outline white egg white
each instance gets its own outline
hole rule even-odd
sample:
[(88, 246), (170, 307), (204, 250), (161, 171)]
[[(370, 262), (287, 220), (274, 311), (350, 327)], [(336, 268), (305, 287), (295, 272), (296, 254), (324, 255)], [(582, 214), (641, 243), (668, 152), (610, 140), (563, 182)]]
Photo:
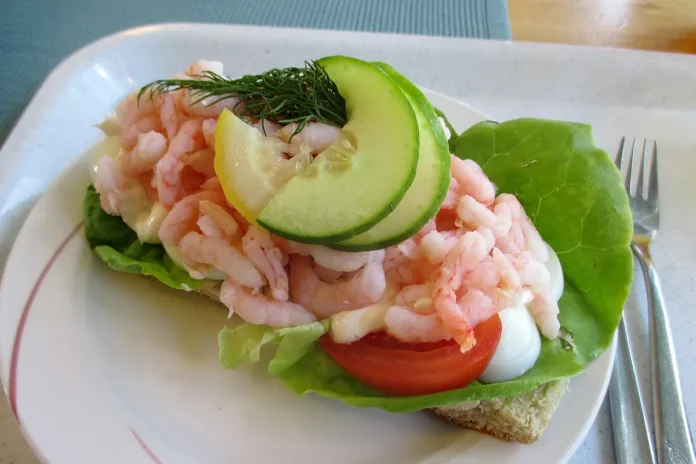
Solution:
[(541, 340), (539, 332), (530, 314), (525, 306), (521, 305), (502, 310), (499, 314), (502, 325), (502, 334), (494, 355), (486, 369), (481, 375), (478, 380), (485, 383), (496, 383), (513, 379), (521, 375), (534, 366), (540, 352)]

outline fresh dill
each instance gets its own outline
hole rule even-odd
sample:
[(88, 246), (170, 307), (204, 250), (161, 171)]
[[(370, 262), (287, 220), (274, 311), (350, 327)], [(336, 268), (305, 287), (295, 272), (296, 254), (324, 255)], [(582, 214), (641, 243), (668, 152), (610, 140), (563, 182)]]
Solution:
[(298, 133), (310, 122), (319, 122), (338, 127), (345, 125), (347, 121), (345, 101), (339, 93), (336, 85), (330, 78), (322, 66), (313, 61), (305, 62), (305, 68), (292, 67), (281, 69), (272, 69), (261, 74), (244, 76), (238, 79), (230, 79), (207, 70), (191, 79), (167, 79), (155, 81), (141, 88), (138, 95), (138, 99), (147, 94), (151, 100), (156, 95), (183, 89), (188, 90), (194, 99), (192, 104), (207, 100), (206, 104), (211, 105), (221, 101), (233, 98), (239, 99), (232, 110), (244, 121), (266, 120), (283, 125), (298, 123), (293, 135)]

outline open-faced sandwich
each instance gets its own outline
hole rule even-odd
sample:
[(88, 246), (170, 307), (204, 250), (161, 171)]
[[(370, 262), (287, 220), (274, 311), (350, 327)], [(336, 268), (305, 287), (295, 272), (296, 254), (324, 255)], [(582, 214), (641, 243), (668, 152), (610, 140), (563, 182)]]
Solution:
[(100, 125), (105, 136), (85, 199), (86, 237), (94, 252), (115, 270), (152, 276), (169, 287), (202, 293), (227, 307), (231, 320), (219, 333), (220, 362), (228, 369), (259, 361), (264, 345), (277, 345), (267, 370), (299, 394), (311, 392), (357, 406), (405, 412), (427, 409), (461, 426), (486, 432), (502, 439), (531, 443), (543, 432), (566, 389), (567, 379), (577, 374), (606, 349), (617, 326), (632, 276), (630, 212), (619, 174), (605, 153), (594, 145), (588, 125), (537, 119), (479, 123), (458, 135), (415, 85), (388, 65), (334, 55), (294, 68), (278, 69), (235, 79), (224, 77), (222, 63), (202, 60), (171, 79), (156, 81), (126, 97)]

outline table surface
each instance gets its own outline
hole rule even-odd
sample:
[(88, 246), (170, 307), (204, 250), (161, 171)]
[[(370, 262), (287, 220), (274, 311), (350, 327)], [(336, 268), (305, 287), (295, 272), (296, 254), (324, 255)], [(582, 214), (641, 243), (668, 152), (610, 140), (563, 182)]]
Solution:
[(513, 40), (589, 45), (671, 52), (696, 53), (696, 5), (693, 0), (508, 0)]

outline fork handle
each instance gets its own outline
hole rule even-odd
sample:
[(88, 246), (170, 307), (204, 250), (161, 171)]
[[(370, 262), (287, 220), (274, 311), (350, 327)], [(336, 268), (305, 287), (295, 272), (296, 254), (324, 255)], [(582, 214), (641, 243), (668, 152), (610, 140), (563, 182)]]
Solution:
[(637, 377), (632, 358), (630, 343), (623, 318), (619, 323), (616, 355), (611, 379), (609, 387), (609, 399), (613, 430), (616, 460), (618, 464), (633, 464), (637, 463), (654, 464), (655, 460), (649, 429), (642, 403)]
[(686, 414), (680, 385), (678, 367), (666, 309), (659, 279), (648, 249), (647, 245), (634, 244), (632, 248), (638, 259), (644, 275), (648, 299), (648, 307), (651, 320), (650, 327), (650, 359), (652, 406), (654, 416), (655, 444), (659, 464), (696, 464), (696, 459)]

